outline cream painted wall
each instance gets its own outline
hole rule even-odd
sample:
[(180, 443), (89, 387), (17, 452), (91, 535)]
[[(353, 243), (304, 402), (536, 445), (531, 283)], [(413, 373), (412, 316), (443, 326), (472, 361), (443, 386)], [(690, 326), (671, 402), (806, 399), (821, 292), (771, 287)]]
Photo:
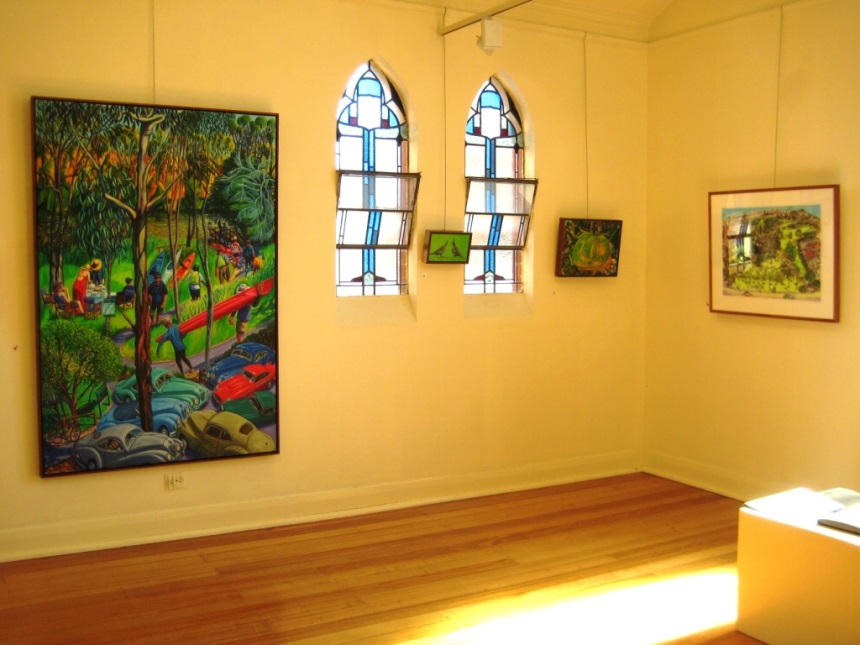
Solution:
[[(854, 63), (860, 55), (860, 4), (853, 0), (813, 0), (794, 3), (652, 44), (649, 51), (647, 274), (646, 411), (644, 469), (747, 499), (793, 486), (860, 488), (860, 407), (856, 390), (860, 329), (857, 304), (860, 234), (854, 214), (860, 197), (860, 111), (860, 71)], [(716, 314), (708, 312), (708, 191), (824, 184), (841, 184), (841, 322), (834, 324)]]
[[(12, 559), (272, 525), (632, 471), (639, 466), (644, 418), (647, 50), (644, 46), (505, 21), (505, 47), (490, 57), (475, 46), (478, 26), (439, 38), (440, 11), (392, 1), (314, 0), (127, 0), (32, 0), (3, 6), (4, 38), (0, 40), (0, 199), (5, 211), (7, 286), (0, 319), (4, 464), (0, 471), (0, 559)], [(281, 454), (262, 458), (188, 464), (182, 491), (165, 491), (162, 476), (177, 469), (152, 468), (40, 480), (37, 416), (29, 98), (34, 95), (270, 111), (281, 114), (279, 267)], [(342, 302), (334, 297), (333, 231), (335, 199), (333, 156), (335, 106), (352, 71), (369, 57), (380, 62), (402, 90), (416, 138), (413, 168), (422, 172), (416, 230), (461, 226), (463, 209), (462, 134), (470, 101), (490, 73), (504, 77), (528, 116), (539, 188), (528, 252), (528, 290), (523, 296), (465, 299), (461, 292), (461, 272), (455, 267), (425, 267), (414, 248), (409, 298)], [(623, 217), (624, 235), (619, 277), (612, 280), (563, 280), (552, 276), (559, 216)], [(440, 366), (454, 357), (466, 359), (466, 370), (449, 372)]]
[(805, 0), (673, 0), (664, 12), (655, 18), (649, 28), (649, 41), (655, 41), (704, 27), (718, 24), (742, 17), (748, 16), (795, 2)]

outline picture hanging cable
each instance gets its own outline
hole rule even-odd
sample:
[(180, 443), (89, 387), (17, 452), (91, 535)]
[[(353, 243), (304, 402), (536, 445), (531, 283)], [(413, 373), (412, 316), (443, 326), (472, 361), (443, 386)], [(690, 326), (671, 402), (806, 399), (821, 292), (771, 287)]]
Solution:
[(781, 66), (782, 52), (783, 30), (783, 17), (784, 7), (780, 5), (779, 20), (779, 25), (776, 80), (776, 99), (775, 114), (774, 137), (773, 172), (773, 187), (776, 188), (777, 184), (777, 171), (778, 149), (780, 101), (781, 79)]
[(589, 32), (585, 32), (583, 38), (583, 94), (584, 136), (585, 171), (586, 177), (586, 219), (590, 219), (589, 175), (588, 130), (588, 95), (587, 72), (587, 46), (586, 42)]
[[(447, 207), (448, 163), (448, 125), (447, 120), (448, 116), (447, 109), (447, 39), (443, 38), (443, 64), (442, 68), (443, 80), (443, 147), (444, 171), (443, 196), (443, 229), (447, 231)], [(447, 13), (447, 7), (443, 9), (442, 24), (445, 24)]]
[(155, 0), (151, 0), (150, 8), (151, 6), (151, 28), (152, 40), (151, 44), (152, 54), (151, 52), (152, 60), (152, 102), (157, 104), (156, 93), (156, 41), (155, 32), (156, 28), (155, 17)]

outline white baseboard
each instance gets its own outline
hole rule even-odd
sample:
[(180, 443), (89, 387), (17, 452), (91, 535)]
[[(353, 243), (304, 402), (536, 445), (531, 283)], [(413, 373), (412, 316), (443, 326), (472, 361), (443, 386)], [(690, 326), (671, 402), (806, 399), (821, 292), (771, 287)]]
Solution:
[(180, 508), (0, 530), (0, 561), (11, 561), (256, 529), (342, 517), (574, 482), (636, 472), (639, 454), (633, 450), (579, 459), (574, 459), (450, 477), (405, 481), (354, 488), (288, 495), (233, 503)]
[(642, 468), (644, 472), (706, 490), (741, 501), (749, 500), (793, 487), (791, 484), (743, 474), (699, 462), (679, 458), (669, 455), (646, 451), (643, 456)]

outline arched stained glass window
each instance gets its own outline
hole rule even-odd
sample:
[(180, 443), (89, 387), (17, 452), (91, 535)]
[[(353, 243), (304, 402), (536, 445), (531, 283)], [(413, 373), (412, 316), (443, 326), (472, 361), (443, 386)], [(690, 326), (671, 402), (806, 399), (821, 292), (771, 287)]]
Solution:
[(336, 231), (337, 295), (395, 295), (407, 293), (407, 253), (411, 235), (413, 212), (420, 175), (408, 172), (408, 126), (398, 93), (385, 76), (371, 61), (360, 66), (350, 80), (338, 106), (336, 152), (336, 163), (339, 177)]
[(472, 233), (470, 260), (465, 269), (465, 293), (512, 293), (522, 291), (522, 250), (525, 244), (537, 180), (524, 178), (525, 155), (522, 122), (517, 108), (497, 78), (490, 78), (479, 91), (472, 104), (465, 131), (465, 166), (468, 185), (465, 222), (465, 230)]

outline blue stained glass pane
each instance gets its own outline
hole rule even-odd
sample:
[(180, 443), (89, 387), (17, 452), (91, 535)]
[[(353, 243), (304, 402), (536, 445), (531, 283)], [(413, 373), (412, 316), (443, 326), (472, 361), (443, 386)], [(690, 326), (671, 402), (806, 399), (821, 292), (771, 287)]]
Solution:
[(382, 87), (378, 80), (374, 78), (365, 76), (365, 77), (361, 79), (357, 85), (356, 94), (360, 96), (369, 96), (382, 97)]
[(364, 144), (363, 159), (364, 163), (363, 168), (366, 171), (371, 171), (375, 170), (375, 149), (374, 151), (375, 138), (372, 132), (364, 132)]
[(379, 211), (371, 211), (368, 221), (368, 225), (365, 240), (365, 244), (375, 244), (378, 242), (380, 222), (381, 220), (381, 215)]
[(397, 114), (386, 105), (382, 107), (383, 119), (387, 121), (390, 128), (394, 128), (399, 126), (400, 122)]
[(484, 254), (484, 269), (485, 273), (495, 273), (496, 261), (496, 255), (495, 251), (489, 250), (485, 250), (483, 256)]
[(502, 220), (503, 218), (499, 216), (494, 216), (491, 221), (491, 225), (488, 243), (489, 245), (494, 246), (499, 244), (500, 233), (501, 229)]
[(375, 273), (375, 269), (376, 265), (375, 260), (375, 254), (374, 250), (370, 249), (364, 249), (362, 253), (363, 266), (362, 268), (364, 274), (371, 274)]
[(480, 104), (482, 108), (496, 107), (501, 111), (502, 101), (501, 97), (489, 84), (486, 89), (482, 92), (481, 97)]

